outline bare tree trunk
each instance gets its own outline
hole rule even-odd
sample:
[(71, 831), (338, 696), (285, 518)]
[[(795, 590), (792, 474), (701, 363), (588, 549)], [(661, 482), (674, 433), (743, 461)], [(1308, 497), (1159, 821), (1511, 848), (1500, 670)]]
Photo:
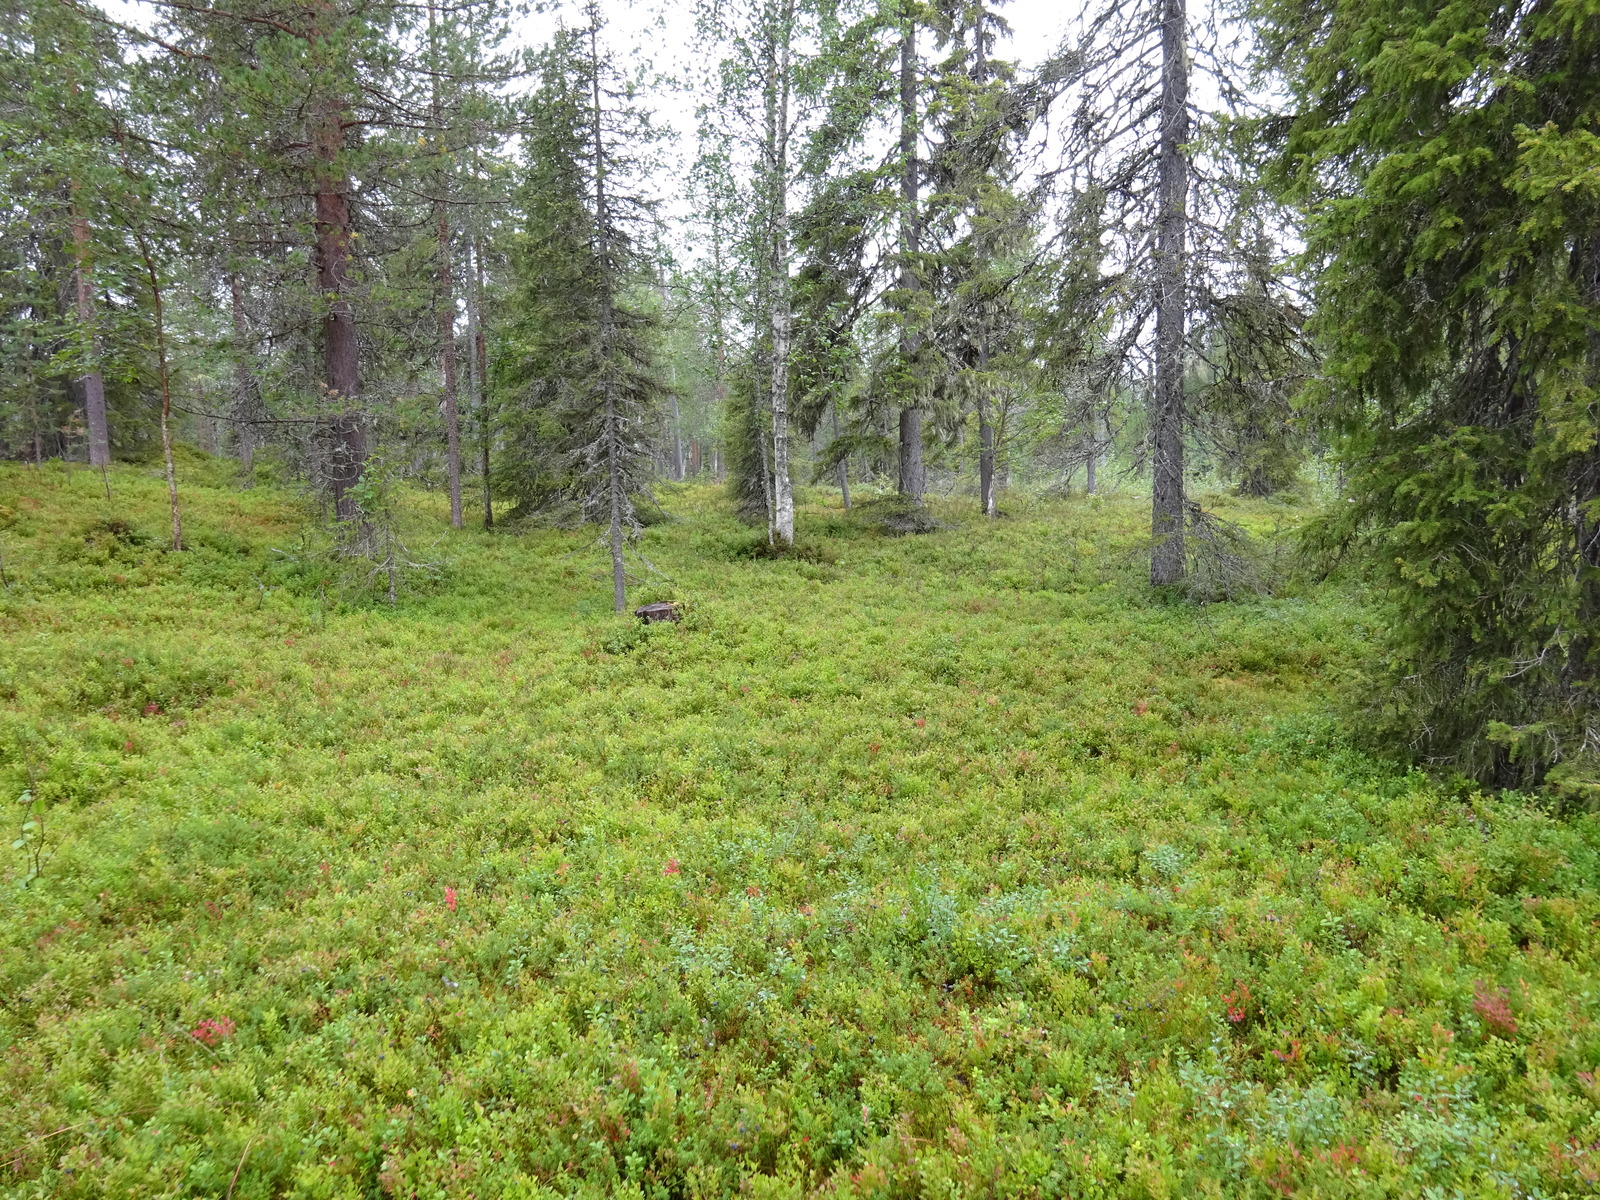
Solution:
[(674, 388), (669, 394), (670, 412), (673, 440), (673, 477), (675, 481), (683, 481), (686, 473), (684, 444), (682, 436), (682, 419), (675, 386), (676, 361), (673, 365), (674, 381)]
[(33, 464), (36, 470), (42, 468), (42, 434), (37, 402), (37, 382), (30, 362), (27, 377), (27, 395), (33, 451)]
[[(713, 351), (716, 367), (713, 385), (713, 400), (716, 413), (726, 412), (728, 358), (723, 293), (724, 267), (722, 230), (718, 208), (714, 205), (711, 217), (711, 232), (713, 264), (713, 285), (710, 293)], [(711, 466), (714, 482), (719, 485), (723, 483), (724, 477), (722, 445), (719, 439), (711, 445)]]
[(1099, 441), (1092, 422), (1096, 419), (1091, 416), (1091, 428), (1086, 465), (1086, 494), (1091, 495), (1096, 494), (1097, 484), (1097, 472), (1100, 449)]
[[(841, 458), (838, 467), (838, 475), (842, 498), (843, 507), (847, 512), (851, 507), (847, 463), (846, 458)], [(839, 426), (837, 400), (831, 404), (832, 433), (835, 440), (839, 438)]]
[(1152, 551), (1149, 577), (1154, 587), (1181, 582), (1185, 572), (1184, 377), (1187, 199), (1189, 178), (1188, 143), (1188, 73), (1185, 0), (1163, 0), (1161, 119), (1158, 171), (1159, 208), (1155, 273), (1157, 278), (1156, 363), (1152, 421)]
[(236, 268), (229, 276), (233, 341), (233, 372), (234, 386), (233, 409), (237, 425), (238, 449), (244, 486), (249, 487), (253, 482), (253, 461), (255, 449), (254, 425), (252, 419), (254, 384), (247, 351), (249, 333), (243, 283), (240, 273)]
[(360, 516), (353, 490), (362, 478), (367, 451), (365, 431), (357, 405), (360, 397), (359, 346), (353, 307), (346, 294), (352, 245), (352, 227), (349, 194), (350, 184), (340, 162), (344, 139), (344, 110), (336, 100), (324, 98), (317, 101), (311, 136), (313, 161), (315, 249), (319, 288), (328, 306), (321, 323), (324, 382), (336, 411), (330, 424), (334, 442), (327, 471), (338, 520), (352, 521)]
[[(901, 260), (898, 284), (907, 297), (919, 287), (914, 258), (920, 252), (919, 177), (917, 150), (916, 23), (909, 10), (904, 19), (900, 52), (899, 98), (900, 102), (901, 205)], [(899, 415), (899, 493), (916, 504), (921, 505), (926, 481), (923, 453), (923, 414), (916, 396), (911, 396), (911, 403), (901, 408)], [(920, 337), (910, 330), (910, 299), (904, 316), (908, 324), (900, 333), (900, 354), (903, 373), (902, 388), (913, 388), (912, 363), (920, 347)]]
[[(978, 392), (980, 495), (983, 511), (992, 520), (997, 518), (997, 501), (995, 491), (995, 470), (996, 440), (991, 414), (991, 398), (989, 390), (989, 332), (988, 327), (989, 305), (985, 304), (979, 310), (977, 365), (979, 373), (979, 388)], [(975, 80), (980, 87), (987, 83), (988, 76), (983, 27), (981, 17), (974, 30)]]
[(89, 367), (80, 378), (87, 432), (89, 466), (103, 470), (110, 465), (108, 420), (103, 376), (99, 368), (103, 348), (96, 317), (90, 261), (91, 251), (88, 219), (74, 213), (72, 228), (75, 255), (74, 280), (77, 317), (88, 345)]
[(790, 324), (787, 188), (790, 86), (790, 46), (793, 2), (786, 0), (774, 12), (768, 7), (770, 70), (767, 86), (767, 135), (770, 158), (768, 183), (771, 227), (769, 274), (771, 309), (771, 404), (773, 424), (773, 531), (779, 545), (793, 546), (795, 517), (790, 466), (788, 403)]
[[(441, 152), (436, 198), (438, 314), (444, 418), (446, 430), (447, 479), (451, 528), (462, 528), (461, 464), (455, 331), (456, 308), (451, 253), (451, 235), (447, 196), (448, 174), (447, 157)], [(439, 81), (442, 68), (437, 51), (436, 6), (430, 2), (428, 6), (428, 29), (433, 71), (431, 87), (431, 122), (436, 136), (443, 140), (442, 108)]]
[(774, 477), (771, 467), (769, 442), (764, 430), (758, 440), (759, 453), (764, 489), (764, 499), (767, 516), (767, 526), (769, 546), (776, 545), (776, 521), (775, 516)]
[(163, 293), (150, 249), (143, 236), (135, 233), (146, 271), (153, 304), (158, 355), (158, 376), (162, 400), (160, 427), (163, 449), (165, 475), (169, 497), (172, 550), (183, 551), (182, 524), (170, 428), (171, 399), (168, 361), (165, 338)]
[(471, 289), (469, 295), (469, 318), (473, 357), (477, 382), (477, 399), (479, 419), (480, 467), (485, 530), (493, 527), (493, 516), (490, 467), (491, 444), (486, 339), (483, 323), (482, 303), (483, 291), (483, 256), (481, 239), (474, 238), (472, 247)]
[(995, 437), (990, 410), (990, 399), (986, 390), (980, 390), (978, 399), (979, 439), (980, 498), (983, 511), (990, 518), (997, 517), (997, 507), (995, 493)]
[(462, 508), (460, 436), (458, 403), (455, 327), (455, 307), (450, 248), (450, 233), (447, 209), (442, 202), (438, 205), (437, 234), (439, 240), (438, 261), (438, 283), (440, 294), (439, 327), (443, 405), (446, 434), (447, 473), (451, 527), (460, 529), (463, 525)]

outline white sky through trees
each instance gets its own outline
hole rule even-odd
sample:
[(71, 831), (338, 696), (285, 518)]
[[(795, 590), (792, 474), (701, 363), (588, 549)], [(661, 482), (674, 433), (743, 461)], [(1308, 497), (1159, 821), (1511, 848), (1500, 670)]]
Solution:
[[(686, 188), (697, 147), (697, 108), (707, 100), (711, 74), (716, 67), (696, 38), (696, 0), (650, 0), (642, 4), (624, 0), (601, 0), (600, 8), (607, 24), (606, 38), (621, 70), (637, 79), (640, 103), (666, 136), (657, 150), (658, 166), (651, 181), (671, 240), (683, 248), (683, 235), (693, 215)], [(1025, 69), (1035, 65), (1060, 46), (1070, 22), (1082, 13), (1082, 5), (1065, 5), (1047, 0), (1012, 0), (999, 9), (1014, 35), (997, 47), (997, 57), (1015, 61)], [(535, 3), (512, 21), (510, 42), (513, 46), (536, 48), (546, 43), (559, 24), (579, 25), (585, 21), (582, 0), (547, 0)], [(131, 28), (151, 29), (159, 22), (160, 10), (143, 0), (102, 0), (103, 12)]]
[[(635, 4), (624, 0), (601, 0), (601, 11), (607, 23), (606, 36), (621, 68), (639, 78), (641, 103), (670, 136), (660, 148), (661, 167), (654, 182), (673, 241), (681, 240), (684, 221), (692, 219), (692, 206), (685, 191), (696, 149), (697, 107), (707, 100), (708, 77), (718, 64), (705, 58), (695, 35), (696, 0), (657, 0)], [(1024, 69), (1034, 66), (1059, 47), (1070, 22), (1082, 13), (1082, 5), (1065, 5), (1048, 0), (1011, 0), (998, 10), (1014, 33), (997, 47), (997, 57), (1015, 61)], [(513, 42), (534, 48), (545, 43), (559, 23), (580, 24), (585, 20), (581, 0), (545, 4), (513, 23)]]

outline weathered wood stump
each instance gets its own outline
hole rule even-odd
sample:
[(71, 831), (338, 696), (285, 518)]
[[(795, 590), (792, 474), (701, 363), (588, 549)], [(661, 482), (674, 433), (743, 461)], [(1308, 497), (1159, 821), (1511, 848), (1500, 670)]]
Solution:
[(672, 602), (657, 602), (644, 605), (634, 610), (634, 615), (646, 624), (664, 621), (680, 621), (679, 605)]

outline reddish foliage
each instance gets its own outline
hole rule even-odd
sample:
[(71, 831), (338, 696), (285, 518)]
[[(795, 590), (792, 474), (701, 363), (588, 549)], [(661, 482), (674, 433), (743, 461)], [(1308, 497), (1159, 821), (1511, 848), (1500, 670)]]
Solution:
[(1491, 986), (1479, 980), (1475, 985), (1474, 1009), (1482, 1019), (1488, 1031), (1508, 1038), (1516, 1034), (1518, 1025), (1510, 1009), (1508, 993), (1503, 989)]
[(455, 888), (447, 885), (444, 890), (446, 906), (449, 911), (454, 912), (457, 906), (457, 893)]
[(1236, 980), (1234, 989), (1221, 997), (1225, 1006), (1227, 1019), (1235, 1025), (1243, 1024), (1249, 1014), (1252, 998), (1248, 984)]
[(235, 1031), (235, 1024), (229, 1017), (201, 1020), (191, 1033), (195, 1039), (208, 1046), (213, 1046), (231, 1037)]
[(681, 873), (681, 868), (678, 860), (674, 858), (668, 860), (663, 870), (663, 875), (676, 875)]

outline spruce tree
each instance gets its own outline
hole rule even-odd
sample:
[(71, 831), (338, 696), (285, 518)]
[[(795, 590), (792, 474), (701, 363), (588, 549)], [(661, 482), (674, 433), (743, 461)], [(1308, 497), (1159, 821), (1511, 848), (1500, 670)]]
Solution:
[(1271, 60), (1295, 98), (1281, 144), (1279, 182), (1306, 215), (1306, 265), (1317, 277), (1314, 333), (1327, 355), (1309, 403), (1338, 443), (1347, 493), (1319, 534), (1324, 546), (1361, 550), (1388, 600), (1386, 681), (1374, 713), (1389, 742), (1402, 737), (1423, 758), (1497, 785), (1556, 783), (1591, 804), (1600, 792), (1600, 468), (1600, 214), (1594, 115), (1600, 108), (1600, 28), (1589, 5), (1566, 0), (1526, 7), (1484, 0), (1458, 5), (1315, 2), (1258, 6)]
[(639, 251), (638, 231), (651, 206), (632, 188), (633, 148), (644, 138), (645, 127), (600, 43), (601, 21), (596, 5), (589, 5), (585, 29), (561, 32), (543, 58), (540, 89), (529, 109), (529, 173), (525, 186), (526, 225), (516, 260), (520, 314), (506, 371), (514, 382), (507, 413), (508, 436), (500, 472), (508, 490), (530, 509), (568, 506), (599, 526), (611, 561), (614, 606), (619, 613), (626, 607), (625, 548), (642, 530), (633, 503), (649, 485), (654, 457), (650, 434), (657, 428), (665, 390), (656, 375), (654, 360), (655, 318), (640, 300), (649, 277)]

